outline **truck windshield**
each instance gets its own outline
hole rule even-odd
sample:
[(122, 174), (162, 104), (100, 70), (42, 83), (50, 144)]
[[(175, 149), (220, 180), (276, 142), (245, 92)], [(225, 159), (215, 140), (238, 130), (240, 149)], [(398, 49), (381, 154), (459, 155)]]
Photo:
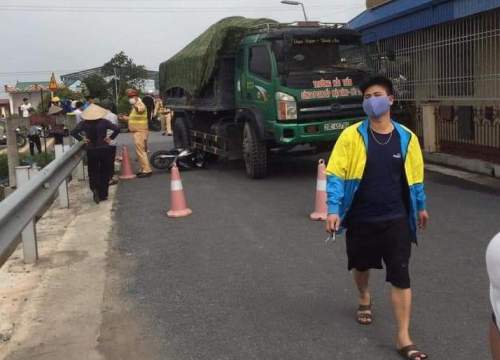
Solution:
[[(302, 40), (293, 40), (285, 56), (278, 56), (284, 61), (278, 62), (281, 67), (286, 67), (289, 72), (299, 71), (328, 70), (336, 67), (349, 68), (353, 68), (361, 70), (367, 70), (366, 55), (364, 48), (359, 44), (351, 44), (337, 43), (323, 39), (306, 39)], [(283, 41), (278, 41), (282, 44), (276, 43), (275, 49), (280, 52), (285, 51)]]
[[(336, 39), (294, 39), (290, 42), (286, 43), (282, 40), (274, 41), (273, 48), (277, 61), (278, 69), (282, 83), (287, 86), (298, 87), (306, 86), (306, 83), (311, 83), (311, 80), (320, 79), (325, 75), (357, 77), (356, 74), (366, 73), (369, 69), (367, 62), (368, 58), (364, 47), (360, 44), (356, 42), (341, 42)], [(300, 77), (304, 81), (298, 81)]]

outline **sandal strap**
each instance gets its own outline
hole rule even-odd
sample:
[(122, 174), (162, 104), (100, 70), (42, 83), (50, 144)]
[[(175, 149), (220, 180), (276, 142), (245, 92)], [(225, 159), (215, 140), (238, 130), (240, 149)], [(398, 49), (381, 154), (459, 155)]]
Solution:
[(400, 349), (398, 351), (400, 354), (410, 360), (418, 358), (423, 359), (427, 359), (428, 357), (426, 354), (418, 350), (416, 345), (415, 344), (411, 344)]
[(411, 345), (406, 346), (400, 349), (399, 351), (400, 353), (404, 353), (406, 354), (412, 351), (417, 351), (417, 346), (415, 344), (411, 344)]
[(371, 311), (372, 307), (372, 304), (368, 304), (370, 305), (359, 305), (358, 307), (358, 311)]

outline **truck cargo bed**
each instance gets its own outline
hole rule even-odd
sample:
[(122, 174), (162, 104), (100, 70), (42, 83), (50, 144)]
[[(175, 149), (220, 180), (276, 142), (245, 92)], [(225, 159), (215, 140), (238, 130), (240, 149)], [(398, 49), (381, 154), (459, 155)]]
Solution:
[(235, 105), (234, 92), (234, 64), (235, 60), (234, 57), (226, 57), (219, 59), (217, 68), (211, 81), (204, 89), (199, 96), (192, 96), (182, 89), (170, 89), (166, 94), (165, 98), (167, 106), (175, 110), (204, 111), (225, 111), (234, 110)]

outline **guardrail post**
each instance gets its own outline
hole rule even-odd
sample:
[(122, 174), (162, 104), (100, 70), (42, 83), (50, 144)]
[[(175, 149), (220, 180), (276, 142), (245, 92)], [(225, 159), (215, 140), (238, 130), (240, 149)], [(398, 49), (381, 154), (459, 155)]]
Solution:
[[(68, 183), (66, 178), (61, 184), (58, 191), (60, 207), (63, 208), (69, 208), (69, 202)], [(56, 159), (62, 157), (65, 151), (69, 150), (69, 146), (57, 145), (54, 146), (55, 151), (55, 155)]]
[[(23, 252), (24, 262), (28, 264), (36, 263), (38, 259), (38, 250), (36, 232), (36, 227), (34, 219), (32, 219), (23, 230), (21, 234), (22, 241), (23, 245)], [(33, 168), (30, 166), (20, 166), (16, 168), (17, 187), (19, 188), (25, 185), (29, 181), (30, 177), (33, 177), (38, 171), (38, 169)]]
[(85, 169), (84, 161), (82, 160), (77, 166), (75, 169), (74, 176), (80, 181), (84, 181), (86, 180)]
[(19, 164), (19, 158), (17, 144), (17, 138), (16, 129), (18, 126), (18, 117), (12, 116), (6, 120), (7, 144), (8, 170), (9, 168), (9, 186), (11, 189), (15, 189), (17, 185), (16, 178), (16, 173), (15, 169)]

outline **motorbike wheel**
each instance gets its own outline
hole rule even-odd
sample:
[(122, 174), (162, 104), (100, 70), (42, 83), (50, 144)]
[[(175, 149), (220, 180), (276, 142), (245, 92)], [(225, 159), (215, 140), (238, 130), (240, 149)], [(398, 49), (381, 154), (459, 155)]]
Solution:
[(175, 160), (175, 155), (173, 155), (171, 151), (164, 150), (160, 150), (152, 154), (150, 158), (150, 162), (152, 166), (156, 169), (161, 170), (170, 170), (173, 164), (174, 158)]
[(17, 134), (16, 139), (18, 148), (19, 147), (24, 147), (26, 145), (27, 141), (26, 137), (20, 134)]

